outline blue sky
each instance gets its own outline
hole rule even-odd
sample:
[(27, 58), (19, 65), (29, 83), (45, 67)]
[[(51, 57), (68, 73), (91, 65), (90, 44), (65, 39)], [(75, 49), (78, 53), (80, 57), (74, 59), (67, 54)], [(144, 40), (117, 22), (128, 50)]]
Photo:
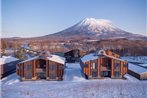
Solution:
[(146, 16), (146, 0), (2, 0), (2, 36), (5, 37), (30, 37), (41, 36), (49, 34), (55, 33), (73, 25), (85, 18), (90, 17), (92, 17), (98, 19), (104, 19), (111, 20), (115, 26), (127, 31), (140, 34), (147, 35), (146, 28), (146, 21), (147, 23)]

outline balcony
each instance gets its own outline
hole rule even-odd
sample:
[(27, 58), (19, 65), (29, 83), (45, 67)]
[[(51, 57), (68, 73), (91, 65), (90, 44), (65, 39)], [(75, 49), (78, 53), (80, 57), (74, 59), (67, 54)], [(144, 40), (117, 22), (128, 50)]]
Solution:
[(109, 67), (105, 67), (101, 66), (101, 71), (111, 71), (111, 68)]
[(36, 73), (41, 73), (46, 72), (46, 69), (44, 68), (36, 68)]

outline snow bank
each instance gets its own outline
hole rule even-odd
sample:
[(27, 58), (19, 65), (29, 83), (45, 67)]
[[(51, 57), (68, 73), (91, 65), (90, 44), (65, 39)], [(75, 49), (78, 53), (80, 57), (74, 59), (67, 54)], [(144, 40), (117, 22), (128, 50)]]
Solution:
[(132, 82), (137, 82), (140, 81), (136, 78), (128, 74), (125, 74), (124, 77), (128, 80)]
[(66, 66), (66, 70), (65, 68), (64, 73), (63, 80), (66, 81), (83, 81), (87, 80), (83, 77), (81, 68), (79, 63), (67, 63)]

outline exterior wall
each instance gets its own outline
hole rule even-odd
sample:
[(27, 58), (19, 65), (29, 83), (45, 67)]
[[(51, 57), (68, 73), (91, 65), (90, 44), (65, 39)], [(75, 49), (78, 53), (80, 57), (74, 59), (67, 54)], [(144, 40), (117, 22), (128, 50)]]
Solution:
[[(39, 68), (37, 68), (37, 65), (39, 60), (33, 60), (31, 61), (30, 61), (18, 64), (17, 67), (17, 75), (19, 75), (21, 80), (36, 80), (40, 78), (37, 76), (37, 70), (39, 70)], [(63, 78), (64, 69), (64, 65), (62, 64), (61, 64), (47, 60), (46, 61), (45, 59), (46, 63), (45, 67), (46, 65), (45, 69), (41, 69), (45, 71), (45, 79), (48, 80), (62, 80)], [(57, 66), (55, 70), (50, 70), (49, 68), (51, 65), (52, 64), (56, 66)], [(50, 73), (57, 75), (56, 76), (56, 78), (54, 79), (52, 79), (49, 77)], [(31, 65), (32, 66), (30, 70), (29, 68), (29, 72), (28, 70), (25, 70), (25, 66), (28, 66), (26, 65)], [(29, 78), (29, 79), (25, 77), (28, 73), (32, 74), (31, 78)]]
[(0, 66), (0, 79), (10, 74), (15, 72), (16, 70), (16, 65), (18, 64), (19, 60), (18, 60), (16, 61), (15, 61), (1, 65)]
[[(21, 80), (36, 80), (37, 78), (36, 74), (36, 70), (34, 69), (36, 69), (35, 60), (34, 60), (27, 62), (18, 64), (17, 67), (17, 75), (19, 75)], [(28, 64), (30, 67), (31, 65), (31, 69), (27, 69)], [(27, 74), (28, 76), (30, 73), (31, 77), (30, 75), (28, 79), (27, 76)]]
[[(46, 75), (47, 80), (63, 80), (64, 69), (64, 65), (63, 64), (55, 63), (57, 62), (47, 61), (47, 64), (46, 71), (47, 69), (46, 73), (47, 77)], [(57, 67), (54, 67), (57, 69), (55, 70), (51, 70), (49, 69), (52, 65)], [(51, 75), (55, 75), (55, 78), (51, 78)]]
[(65, 59), (66, 57), (66, 62), (72, 63), (75, 62), (79, 62), (80, 61), (80, 57), (81, 57), (86, 54), (86, 52), (78, 50), (79, 49), (75, 49), (70, 51), (69, 51), (65, 53), (64, 54)]

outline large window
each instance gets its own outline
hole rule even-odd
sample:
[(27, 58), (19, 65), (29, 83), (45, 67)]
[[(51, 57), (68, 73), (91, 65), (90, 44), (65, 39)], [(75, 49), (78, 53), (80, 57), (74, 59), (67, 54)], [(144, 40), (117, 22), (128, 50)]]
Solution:
[(115, 77), (120, 77), (120, 72), (117, 71), (114, 73)]
[(32, 77), (32, 65), (28, 65), (30, 64), (24, 66), (25, 74), (25, 78), (27, 79), (31, 79)]
[(92, 62), (91, 69), (97, 69), (97, 65), (98, 66), (96, 62)]
[(49, 70), (53, 70), (51, 71), (56, 70), (56, 67), (58, 66), (54, 65), (50, 65), (49, 68)]
[(45, 68), (46, 66), (46, 61), (42, 59), (40, 59), (38, 64), (37, 67), (40, 68)]
[(120, 69), (120, 64), (117, 63), (114, 65), (115, 69)]
[(49, 75), (50, 79), (56, 79), (56, 75), (58, 75), (56, 73), (57, 69), (57, 65), (53, 64), (51, 65), (49, 65)]
[(120, 68), (120, 61), (116, 60), (115, 59), (114, 68), (117, 70), (121, 69)]

